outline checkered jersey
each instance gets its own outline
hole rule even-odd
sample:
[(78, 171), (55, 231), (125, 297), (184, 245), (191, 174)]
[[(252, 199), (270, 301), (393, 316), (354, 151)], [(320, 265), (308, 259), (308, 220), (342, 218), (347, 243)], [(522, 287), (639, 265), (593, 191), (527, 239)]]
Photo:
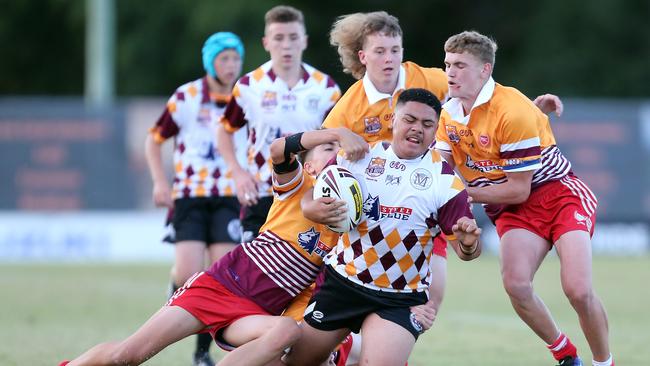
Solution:
[[(167, 102), (166, 108), (151, 131), (157, 143), (161, 143), (172, 137), (176, 138), (173, 158), (175, 175), (172, 191), (173, 198), (220, 196), (230, 196), (234, 195), (235, 184), (224, 160), (216, 148), (216, 129), (230, 96), (211, 95), (205, 77), (180, 86)], [(235, 135), (236, 146), (244, 146), (247, 137), (246, 131), (242, 130)], [(241, 148), (235, 150), (239, 161), (245, 161), (245, 150)]]
[[(482, 89), (469, 114), (465, 115), (460, 101), (455, 98), (444, 104), (436, 137), (436, 149), (452, 153), (457, 169), (470, 187), (482, 187), (506, 182), (506, 172), (535, 171), (532, 180), (532, 188), (536, 187), (543, 183), (561, 179), (571, 172), (571, 164), (561, 152), (557, 145), (547, 116), (540, 111), (529, 99), (514, 88), (502, 86), (489, 79)], [(498, 214), (502, 208), (487, 204), (486, 211), (492, 216)]]
[(364, 199), (362, 220), (356, 229), (343, 235), (326, 260), (338, 273), (356, 283), (371, 289), (392, 292), (410, 292), (427, 290), (429, 284), (429, 260), (432, 254), (433, 238), (442, 230), (451, 240), (455, 239), (451, 227), (463, 216), (473, 218), (463, 184), (448, 164), (442, 160), (437, 152), (429, 150), (421, 157), (410, 160), (401, 159), (396, 156), (389, 143), (383, 142), (374, 145), (364, 159), (356, 162), (350, 162), (339, 157), (337, 163), (350, 170), (361, 183)]
[(249, 132), (247, 162), (248, 169), (261, 184), (258, 184), (260, 196), (270, 196), (272, 192), (272, 166), (270, 156), (270, 145), (277, 138), (300, 132), (314, 130), (320, 127), (325, 116), (340, 96), (340, 89), (331, 77), (303, 63), (303, 76), (294, 87), (289, 88), (285, 81), (275, 75), (271, 67), (271, 60), (241, 78), (236, 84), (233, 91), (233, 98), (228, 105), (222, 120), (227, 131), (233, 132), (248, 124)]

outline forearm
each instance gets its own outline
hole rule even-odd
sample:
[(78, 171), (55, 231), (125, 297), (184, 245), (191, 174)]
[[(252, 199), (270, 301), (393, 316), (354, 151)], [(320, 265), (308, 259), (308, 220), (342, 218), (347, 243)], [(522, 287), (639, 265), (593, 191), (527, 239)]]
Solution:
[(477, 238), (473, 243), (463, 243), (458, 240), (454, 240), (450, 241), (452, 247), (457, 254), (460, 259), (464, 261), (469, 261), (474, 259), (480, 256), (481, 252), (481, 246), (480, 239)]
[(162, 150), (161, 145), (155, 142), (153, 136), (149, 133), (145, 142), (145, 155), (146, 159), (149, 169), (152, 180), (154, 183), (159, 182), (166, 182), (167, 178), (164, 171), (162, 160)]
[[(303, 132), (300, 139), (300, 143), (304, 150), (309, 150), (321, 144), (338, 141), (339, 137), (338, 129), (332, 129), (309, 131)], [(285, 161), (285, 150), (286, 138), (279, 138), (273, 142), (270, 148), (272, 162), (275, 164), (279, 164)]]
[(497, 204), (519, 204), (524, 202), (527, 200), (530, 193), (530, 185), (519, 184), (513, 182), (507, 181), (503, 183), (484, 187), (467, 187), (467, 191), (469, 195), (474, 203)]
[(235, 149), (231, 132), (226, 131), (224, 127), (221, 124), (217, 129), (217, 148), (220, 154), (224, 159), (228, 167), (232, 170), (239, 170), (243, 169), (240, 165), (235, 153)]

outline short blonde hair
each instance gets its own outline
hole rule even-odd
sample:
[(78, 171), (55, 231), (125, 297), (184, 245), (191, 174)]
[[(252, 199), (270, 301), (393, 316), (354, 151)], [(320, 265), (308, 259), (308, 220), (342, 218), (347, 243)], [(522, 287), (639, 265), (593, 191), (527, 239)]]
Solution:
[(495, 61), (495, 55), (498, 47), (495, 41), (492, 39), (475, 31), (464, 31), (464, 32), (451, 36), (445, 43), (444, 48), (445, 52), (454, 53), (462, 53), (467, 52), (479, 58), (482, 62), (494, 65)]
[(344, 72), (351, 74), (355, 79), (361, 79), (365, 73), (366, 69), (359, 59), (358, 52), (362, 49), (367, 36), (377, 33), (381, 33), (390, 36), (397, 36), (402, 37), (402, 31), (397, 18), (383, 11), (366, 13), (357, 13), (339, 16), (332, 26), (330, 33), (330, 44), (337, 49)]

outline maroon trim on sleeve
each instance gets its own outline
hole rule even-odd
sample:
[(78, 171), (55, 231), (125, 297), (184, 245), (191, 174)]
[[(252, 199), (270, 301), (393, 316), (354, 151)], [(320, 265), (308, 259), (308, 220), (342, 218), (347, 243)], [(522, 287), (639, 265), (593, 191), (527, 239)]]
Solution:
[(239, 84), (248, 86), (250, 83), (250, 76), (248, 75), (244, 75), (246, 76), (241, 77), (238, 82)]
[(327, 82), (326, 87), (329, 88), (333, 87), (337, 87), (337, 85), (333, 78), (328, 75), (327, 78)]
[(228, 122), (226, 122), (230, 127), (235, 128), (239, 128), (243, 127), (246, 123), (245, 114), (243, 110), (236, 101), (236, 98), (231, 98), (225, 109), (223, 118)]
[(176, 136), (179, 132), (179, 128), (172, 116), (166, 107), (162, 114), (156, 123), (156, 129), (158, 133), (162, 138), (167, 139), (171, 137)]
[(541, 155), (541, 146), (535, 146), (529, 148), (521, 149), (510, 151), (501, 152), (499, 156), (503, 159), (510, 159), (537, 156)]
[(472, 219), (474, 218), (468, 202), (468, 195), (466, 190), (463, 190), (438, 209), (438, 224), (445, 235), (453, 235), (452, 228), (455, 223), (456, 223), (458, 219), (464, 216)]

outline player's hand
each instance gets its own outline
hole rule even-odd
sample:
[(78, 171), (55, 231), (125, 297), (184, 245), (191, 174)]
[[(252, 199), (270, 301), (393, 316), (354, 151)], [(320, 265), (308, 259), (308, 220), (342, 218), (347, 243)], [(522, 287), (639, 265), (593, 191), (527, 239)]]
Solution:
[(237, 195), (238, 200), (241, 205), (246, 206), (252, 206), (258, 202), (258, 193), (257, 182), (253, 176), (249, 172), (242, 169), (238, 169), (233, 172), (233, 177), (235, 182)]
[(563, 104), (561, 100), (558, 96), (551, 94), (545, 94), (537, 97), (533, 102), (543, 113), (548, 114), (554, 112), (559, 117), (563, 114)]
[(302, 208), (304, 217), (314, 222), (327, 225), (336, 225), (347, 219), (347, 210), (346, 202), (332, 197), (323, 197), (313, 200), (302, 200)]
[(164, 207), (173, 208), (173, 201), (171, 195), (171, 190), (169, 185), (166, 181), (164, 182), (154, 182), (153, 191), (153, 201), (156, 207)]
[(414, 314), (416, 319), (422, 326), (424, 331), (425, 331), (431, 328), (436, 318), (436, 309), (434, 308), (434, 304), (432, 300), (430, 300), (426, 303), (421, 305), (411, 307), (410, 309), (412, 314)]
[(482, 231), (476, 224), (475, 220), (465, 217), (461, 217), (452, 227), (453, 234), (454, 234), (465, 252), (474, 252), (476, 249), (475, 245), (478, 245), (478, 240)]
[(339, 142), (344, 153), (345, 158), (350, 161), (355, 161), (359, 160), (364, 157), (369, 150), (369, 146), (367, 142), (360, 136), (346, 128), (338, 128), (337, 130), (339, 137)]

